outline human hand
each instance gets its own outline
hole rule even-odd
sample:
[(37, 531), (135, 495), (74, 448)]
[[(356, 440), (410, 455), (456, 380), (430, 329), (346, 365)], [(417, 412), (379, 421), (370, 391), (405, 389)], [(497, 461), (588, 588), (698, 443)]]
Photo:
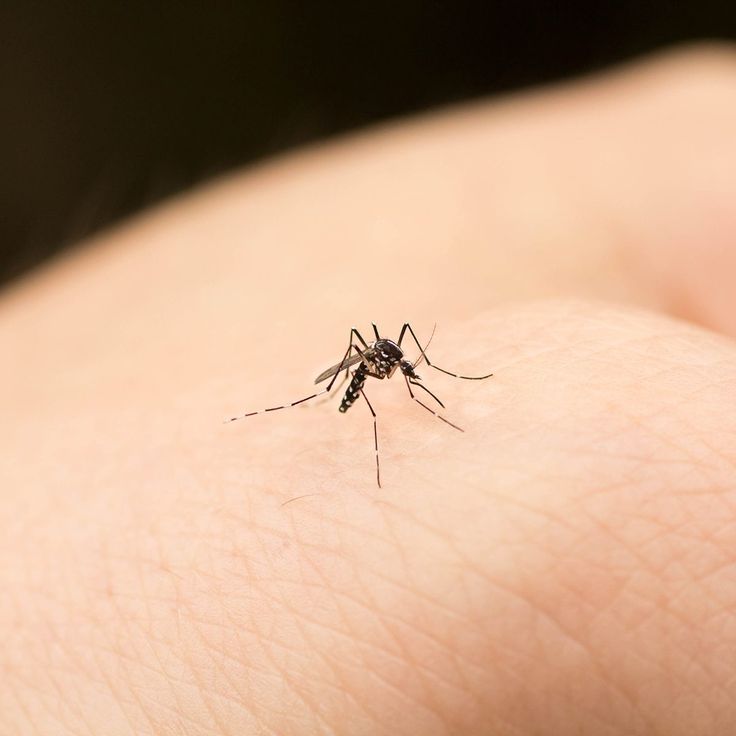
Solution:
[[(288, 157), (186, 197), (121, 228), (7, 292), (0, 303), (2, 440), (0, 528), (0, 733), (17, 734), (512, 734), (730, 734), (736, 714), (731, 655), (736, 641), (733, 519), (736, 483), (736, 294), (732, 285), (736, 266), (736, 63), (731, 51), (700, 49), (568, 86), (430, 116)], [(306, 396), (316, 373), (342, 356), (349, 327), (375, 321), (389, 335), (408, 319), (426, 335), (439, 322), (429, 356), (448, 369), (496, 374), (484, 383), (461, 382), (423, 368), (421, 373), (465, 434), (447, 428), (409, 400), (400, 380), (367, 384), (378, 415), (384, 488), (374, 487), (371, 417), (362, 405), (341, 417), (332, 403), (221, 425), (232, 414)]]

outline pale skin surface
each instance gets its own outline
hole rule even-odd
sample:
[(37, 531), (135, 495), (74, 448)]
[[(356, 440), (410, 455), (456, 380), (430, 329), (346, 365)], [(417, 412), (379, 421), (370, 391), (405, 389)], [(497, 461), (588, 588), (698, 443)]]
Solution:
[[(736, 720), (736, 523), (736, 58), (730, 51), (698, 48), (570, 86), (429, 116), (290, 157), (201, 191), (135, 221), (9, 290), (0, 299), (0, 448), (0, 734), (290, 734), (729, 735)], [(466, 433), (457, 433), (411, 402), (399, 377), (365, 386), (379, 417), (384, 488), (375, 487), (370, 414), (360, 402), (342, 417), (337, 401), (222, 425), (225, 416), (308, 396), (314, 376), (342, 356), (351, 324), (367, 333), (372, 319), (392, 338), (407, 319), (425, 336), (439, 323), (429, 357), (447, 369), (496, 375), (482, 384), (456, 381), (424, 366), (419, 371)]]

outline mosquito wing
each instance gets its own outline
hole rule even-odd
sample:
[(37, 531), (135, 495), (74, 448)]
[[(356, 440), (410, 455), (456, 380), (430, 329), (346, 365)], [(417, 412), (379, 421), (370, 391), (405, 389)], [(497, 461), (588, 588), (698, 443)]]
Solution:
[(361, 356), (356, 354), (346, 359), (322, 372), (315, 380), (314, 383), (317, 384), (331, 377), (337, 373), (358, 363), (362, 360)]

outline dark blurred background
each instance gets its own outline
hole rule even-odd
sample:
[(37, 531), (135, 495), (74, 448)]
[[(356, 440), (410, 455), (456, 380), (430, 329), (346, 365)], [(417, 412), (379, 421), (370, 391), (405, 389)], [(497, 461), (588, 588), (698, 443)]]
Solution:
[(69, 244), (118, 219), (213, 175), (288, 148), (377, 121), (434, 106), (583, 73), (678, 41), (736, 38), (736, 0), (576, 0), (517, 0), (474, 2), (459, 0), (374, 0), (370, 3), (273, 1), (209, 2), (47, 2), (4, 0), (0, 5), (0, 88), (3, 94), (0, 121), (0, 283), (12, 279)]

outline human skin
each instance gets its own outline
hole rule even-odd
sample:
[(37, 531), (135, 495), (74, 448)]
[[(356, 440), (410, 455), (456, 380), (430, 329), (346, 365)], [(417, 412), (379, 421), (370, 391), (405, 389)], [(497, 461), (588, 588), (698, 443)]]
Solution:
[[(736, 343), (736, 57), (728, 47), (685, 50), (570, 85), (434, 114), (301, 152), (189, 194), (104, 235), (0, 296), (0, 448), (0, 734), (321, 734), (666, 735), (732, 734), (736, 715)], [(372, 320), (391, 338), (408, 319), (425, 340), (438, 322), (429, 358), (452, 371), (496, 374), (483, 382), (456, 381), (423, 365), (418, 371), (465, 433), (455, 432), (411, 401), (401, 380), (367, 382), (366, 391), (378, 413), (383, 487), (375, 486), (371, 417), (361, 402), (341, 416), (333, 400), (223, 425), (228, 415), (293, 401), (311, 393), (313, 376), (342, 357), (351, 324), (368, 333)]]

